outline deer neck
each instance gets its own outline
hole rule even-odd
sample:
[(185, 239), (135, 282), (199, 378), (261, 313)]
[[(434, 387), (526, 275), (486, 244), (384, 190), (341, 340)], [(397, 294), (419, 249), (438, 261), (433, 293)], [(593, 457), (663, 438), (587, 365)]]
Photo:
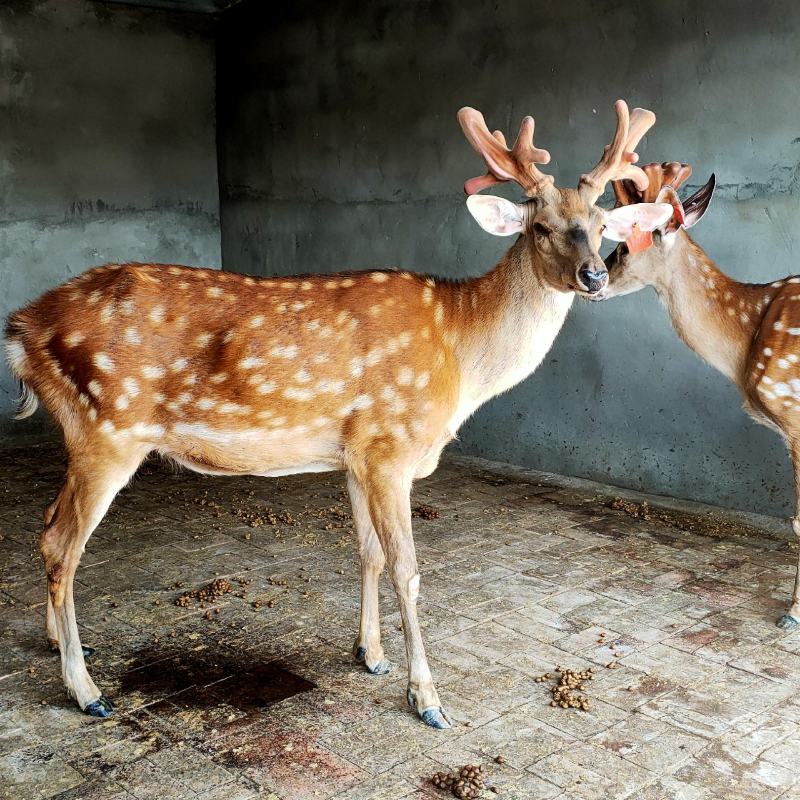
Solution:
[(673, 246), (654, 280), (655, 287), (668, 310), (674, 328), (681, 339), (702, 358), (738, 385), (742, 385), (745, 366), (751, 343), (763, 315), (763, 287), (739, 282), (724, 274), (697, 244), (681, 230)]
[(457, 318), (461, 320), (454, 349), (461, 369), (460, 401), (454, 428), (484, 402), (520, 382), (534, 371), (549, 350), (562, 325), (574, 298), (574, 293), (558, 291), (544, 282), (536, 268), (536, 264), (524, 237), (520, 237), (499, 263), (486, 275), (454, 285)]

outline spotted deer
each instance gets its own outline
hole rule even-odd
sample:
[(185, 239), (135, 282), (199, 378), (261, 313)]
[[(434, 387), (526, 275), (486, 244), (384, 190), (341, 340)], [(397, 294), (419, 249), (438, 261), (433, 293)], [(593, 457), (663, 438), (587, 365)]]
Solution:
[[(479, 111), (463, 108), (458, 117), (468, 139), (485, 160), (490, 172), (466, 183), (469, 209), (484, 229), (499, 235), (520, 235), (498, 264), (485, 276), (456, 283), (406, 271), (377, 270), (291, 277), (258, 277), (184, 266), (131, 263), (97, 267), (50, 291), (9, 318), (6, 330), (9, 364), (24, 386), (18, 418), (30, 417), (39, 401), (62, 428), (68, 460), (65, 483), (46, 513), (41, 548), (48, 580), (47, 637), (61, 652), (63, 682), (85, 712), (105, 718), (114, 710), (87, 673), (73, 604), (73, 578), (86, 542), (113, 500), (148, 454), (154, 452), (206, 475), (268, 475), (345, 470), (361, 558), (361, 613), (354, 655), (373, 674), (388, 672), (380, 637), (377, 582), (386, 562), (400, 605), (408, 662), (408, 701), (427, 725), (449, 728), (427, 662), (416, 607), (420, 584), (411, 527), (410, 491), (413, 480), (432, 474), (445, 445), (478, 406), (522, 380), (536, 368), (556, 337), (575, 295), (590, 295), (605, 286), (606, 272), (598, 251), (604, 225), (625, 236), (634, 224), (656, 226), (672, 209), (652, 204), (606, 212), (594, 205), (610, 178), (628, 178), (638, 186), (647, 182), (632, 151), (655, 120), (653, 113), (618, 102), (616, 137), (577, 189), (560, 189), (536, 165), (549, 162), (549, 153), (533, 146), (534, 119), (527, 117), (511, 150), (500, 133), (490, 134)], [(529, 198), (520, 204), (475, 193), (499, 181), (516, 181)]]
[[(652, 201), (668, 203), (675, 209), (670, 219), (650, 233), (633, 233), (631, 247), (622, 243), (606, 260), (610, 277), (608, 286), (596, 298), (605, 299), (653, 286), (665, 305), (677, 334), (693, 351), (733, 382), (742, 394), (744, 409), (754, 420), (778, 431), (786, 440), (794, 467), (797, 510), (792, 522), (794, 533), (800, 538), (800, 277), (790, 277), (765, 284), (742, 283), (724, 274), (685, 231), (701, 220), (708, 207), (716, 184), (714, 174), (704, 186), (681, 203), (676, 191), (691, 174), (691, 166), (675, 162), (643, 166), (649, 182), (644, 192), (627, 180), (613, 183), (617, 201), (623, 205)], [(778, 627), (791, 630), (800, 624), (800, 562), (789, 611), (777, 620)]]

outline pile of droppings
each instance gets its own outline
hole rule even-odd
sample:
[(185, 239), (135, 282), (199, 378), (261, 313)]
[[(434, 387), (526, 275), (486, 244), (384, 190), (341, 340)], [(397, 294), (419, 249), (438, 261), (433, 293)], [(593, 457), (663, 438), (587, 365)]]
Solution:
[(471, 800), (478, 797), (485, 786), (486, 771), (482, 765), (466, 764), (457, 772), (437, 772), (431, 778), (431, 782), (436, 788), (450, 792), (457, 798), (461, 800)]
[(219, 598), (233, 591), (233, 587), (227, 579), (223, 578), (217, 578), (205, 587), (186, 592), (180, 595), (175, 601), (175, 605), (182, 607), (189, 607), (192, 600), (196, 599), (199, 603), (202, 609), (206, 603)]
[(429, 505), (424, 504), (419, 504), (412, 509), (412, 517), (427, 520), (439, 519), (441, 513)]
[(592, 667), (582, 671), (576, 671), (556, 666), (555, 671), (557, 675), (546, 674), (535, 678), (537, 683), (542, 683), (555, 677), (559, 678), (558, 683), (551, 688), (552, 698), (550, 703), (551, 707), (572, 708), (588, 711), (590, 707), (590, 699), (584, 694), (579, 693), (585, 691), (585, 681), (594, 680), (594, 671)]

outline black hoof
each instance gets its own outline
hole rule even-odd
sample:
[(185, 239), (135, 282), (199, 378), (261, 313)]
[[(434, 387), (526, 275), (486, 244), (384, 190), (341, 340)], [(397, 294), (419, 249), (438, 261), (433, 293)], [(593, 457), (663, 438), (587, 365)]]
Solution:
[(420, 710), (418, 708), (415, 694), (410, 687), (407, 690), (407, 701), (410, 707), (416, 710), (419, 716), (425, 724), (436, 729), (449, 729), (453, 726), (449, 717), (441, 706), (437, 707), (430, 707)]
[(452, 723), (447, 715), (441, 707), (438, 708), (429, 708), (420, 712), (420, 717), (425, 724), (436, 729), (451, 729)]
[(354, 657), (356, 661), (363, 664), (369, 673), (375, 675), (383, 675), (389, 673), (391, 669), (391, 663), (385, 659), (380, 660), (372, 667), (367, 664), (366, 659), (366, 648), (362, 646), (357, 646), (354, 652)]
[(778, 619), (776, 623), (777, 627), (788, 631), (793, 630), (800, 625), (800, 621), (799, 621), (789, 614), (785, 614)]
[(101, 695), (99, 699), (89, 704), (83, 709), (85, 713), (95, 717), (104, 718), (111, 716), (115, 709), (113, 705), (109, 699)]

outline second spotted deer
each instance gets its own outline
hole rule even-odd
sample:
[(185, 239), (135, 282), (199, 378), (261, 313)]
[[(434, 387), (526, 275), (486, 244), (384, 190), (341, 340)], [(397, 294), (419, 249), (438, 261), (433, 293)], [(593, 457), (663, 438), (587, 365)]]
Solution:
[(579, 189), (559, 189), (536, 165), (548, 162), (550, 154), (533, 146), (533, 120), (526, 117), (514, 148), (507, 149), (501, 133), (490, 134), (479, 112), (464, 108), (458, 115), (467, 137), (489, 165), (489, 174), (466, 183), (470, 195), (498, 181), (516, 181), (530, 198), (522, 204), (485, 196), (470, 196), (469, 209), (485, 229), (500, 235), (520, 234), (512, 247), (486, 276), (456, 283), (400, 270), (261, 279), (213, 270), (151, 264), (112, 265), (91, 270), (46, 294), (9, 318), (6, 331), (9, 362), (25, 388), (19, 417), (30, 416), (39, 401), (62, 428), (69, 461), (64, 486), (46, 513), (41, 545), (48, 581), (47, 636), (60, 651), (64, 684), (85, 712), (103, 718), (114, 709), (87, 673), (75, 616), (72, 583), (82, 550), (115, 496), (151, 451), (201, 473), (276, 475), (327, 470), (346, 470), (361, 558), (361, 617), (354, 653), (372, 674), (389, 670), (381, 645), (377, 582), (386, 562), (399, 600), (408, 660), (408, 701), (427, 725), (449, 728), (426, 658), (416, 608), (420, 582), (411, 528), (410, 491), (413, 480), (430, 474), (460, 425), (479, 405), (522, 380), (538, 366), (560, 329), (576, 293), (588, 296), (605, 286), (606, 272), (598, 251), (604, 227), (616, 238), (628, 236), (634, 225), (654, 227), (672, 212), (670, 207), (650, 204), (606, 212), (594, 205), (610, 178), (628, 178), (643, 187), (647, 177), (633, 165), (635, 146), (654, 121), (652, 113), (638, 109), (632, 113), (618, 101), (616, 135), (596, 167), (581, 178)]
[[(778, 431), (787, 443), (794, 467), (797, 510), (791, 526), (800, 538), (800, 277), (790, 277), (763, 284), (742, 283), (726, 275), (685, 231), (701, 220), (707, 209), (715, 186), (714, 176), (693, 195), (681, 203), (675, 190), (691, 175), (691, 166), (674, 162), (644, 166), (650, 184), (643, 191), (626, 180), (613, 185), (619, 203), (634, 204), (649, 200), (672, 204), (674, 211), (670, 218), (652, 233), (633, 236), (634, 246), (620, 245), (607, 260), (610, 276), (609, 285), (596, 299), (626, 294), (653, 285), (666, 306), (676, 332), (692, 350), (731, 380), (741, 392), (746, 412), (757, 421)], [(800, 563), (790, 608), (776, 623), (780, 628), (792, 629), (800, 625)]]

